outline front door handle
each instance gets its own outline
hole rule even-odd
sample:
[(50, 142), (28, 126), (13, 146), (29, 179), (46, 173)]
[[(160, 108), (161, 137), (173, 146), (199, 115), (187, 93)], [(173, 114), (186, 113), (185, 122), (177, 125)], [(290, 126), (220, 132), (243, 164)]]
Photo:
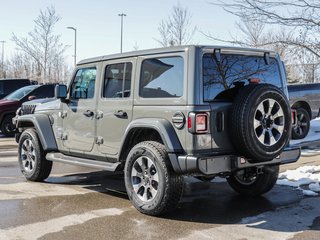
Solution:
[(93, 117), (94, 116), (94, 112), (90, 110), (88, 110), (83, 113), (83, 114), (88, 117)]
[(122, 110), (119, 110), (115, 112), (114, 115), (119, 118), (127, 118), (128, 117), (127, 113)]

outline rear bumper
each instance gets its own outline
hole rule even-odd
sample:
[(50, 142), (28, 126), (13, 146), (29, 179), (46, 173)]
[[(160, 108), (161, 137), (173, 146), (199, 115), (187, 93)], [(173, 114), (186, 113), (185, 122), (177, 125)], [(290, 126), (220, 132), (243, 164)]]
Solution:
[(171, 162), (175, 161), (178, 163), (173, 165), (175, 171), (182, 174), (191, 174), (212, 175), (231, 172), (244, 168), (252, 167), (256, 166), (275, 165), (279, 165), (291, 163), (296, 162), (299, 158), (301, 154), (301, 150), (300, 147), (289, 147), (282, 152), (280, 156), (270, 161), (257, 163), (252, 163), (248, 162), (245, 158), (238, 156), (233, 155), (213, 156), (192, 156), (188, 155), (186, 156), (182, 156), (170, 155)]

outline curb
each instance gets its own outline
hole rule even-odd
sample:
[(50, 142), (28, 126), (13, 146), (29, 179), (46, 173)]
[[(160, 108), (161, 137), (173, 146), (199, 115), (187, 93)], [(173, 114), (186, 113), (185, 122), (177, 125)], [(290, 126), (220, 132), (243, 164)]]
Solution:
[(8, 157), (17, 156), (18, 154), (18, 153), (17, 149), (8, 150), (10, 149), (2, 151), (0, 151), (0, 157)]

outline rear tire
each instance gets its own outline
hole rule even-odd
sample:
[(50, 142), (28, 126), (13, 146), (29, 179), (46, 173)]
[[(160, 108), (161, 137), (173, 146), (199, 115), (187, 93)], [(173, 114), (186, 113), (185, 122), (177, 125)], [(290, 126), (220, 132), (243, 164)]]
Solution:
[(310, 127), (310, 117), (308, 112), (303, 108), (298, 108), (296, 109), (297, 113), (297, 124), (296, 126), (292, 128), (292, 139), (301, 139), (305, 138), (308, 134)]
[(21, 171), (27, 180), (34, 181), (42, 181), (47, 178), (50, 174), (52, 167), (52, 162), (45, 159), (45, 153), (42, 147), (37, 134), (34, 129), (27, 129), (22, 133), (19, 141), (18, 150), (18, 159)]
[(183, 180), (182, 176), (175, 173), (172, 168), (166, 151), (164, 145), (153, 141), (146, 141), (138, 144), (132, 148), (128, 155), (125, 166), (125, 185), (129, 198), (136, 209), (142, 213), (149, 215), (156, 216), (169, 212), (174, 209), (175, 209), (180, 200), (183, 189)]
[(229, 185), (237, 192), (242, 195), (257, 196), (261, 195), (271, 190), (276, 183), (278, 178), (279, 170), (279, 165), (274, 166), (266, 166), (262, 168), (263, 173), (256, 174), (256, 167), (249, 168), (240, 170), (236, 172), (227, 178)]

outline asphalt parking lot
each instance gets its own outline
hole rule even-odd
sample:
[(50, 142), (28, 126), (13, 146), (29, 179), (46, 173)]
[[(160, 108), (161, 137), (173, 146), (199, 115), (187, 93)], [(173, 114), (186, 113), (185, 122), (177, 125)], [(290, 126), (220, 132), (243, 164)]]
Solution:
[[(202, 182), (190, 177), (186, 179), (183, 197), (177, 210), (165, 216), (157, 218), (141, 214), (133, 208), (126, 194), (122, 175), (109, 173), (93, 169), (77, 167), (60, 164), (54, 164), (54, 168), (52, 173), (45, 183), (27, 182), (20, 172), (17, 162), (17, 147), (14, 140), (0, 136), (0, 239), (132, 239), (316, 239), (320, 239), (320, 197), (307, 197), (289, 187), (276, 185), (272, 191), (262, 197), (256, 198), (248, 198), (237, 195), (224, 181)], [(320, 165), (320, 155), (314, 155), (308, 157), (304, 157), (296, 164), (284, 166), (281, 170), (292, 169), (302, 165)]]

